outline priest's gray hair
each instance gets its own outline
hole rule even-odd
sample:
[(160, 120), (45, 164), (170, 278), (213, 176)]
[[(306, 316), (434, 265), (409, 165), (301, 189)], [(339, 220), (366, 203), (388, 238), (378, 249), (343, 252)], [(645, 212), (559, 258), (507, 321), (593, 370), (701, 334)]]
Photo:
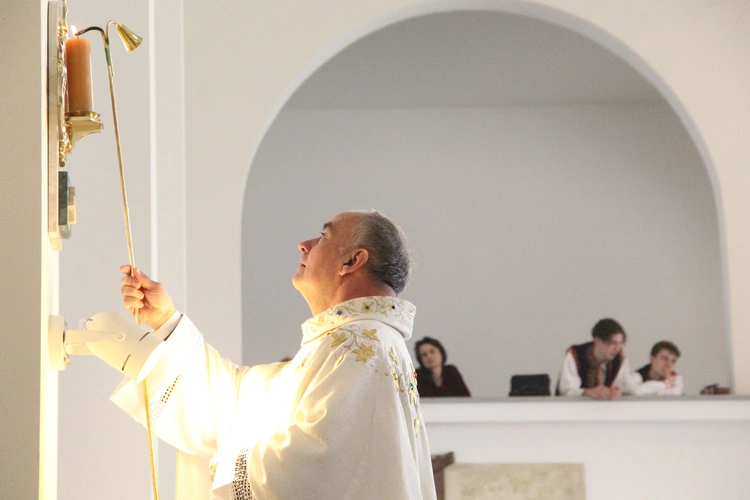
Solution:
[(352, 229), (352, 243), (351, 248), (364, 248), (368, 250), (369, 256), (365, 267), (375, 281), (390, 286), (397, 294), (404, 290), (408, 282), (413, 264), (413, 259), (407, 245), (405, 235), (401, 228), (378, 211), (370, 209), (355, 210), (359, 218)]

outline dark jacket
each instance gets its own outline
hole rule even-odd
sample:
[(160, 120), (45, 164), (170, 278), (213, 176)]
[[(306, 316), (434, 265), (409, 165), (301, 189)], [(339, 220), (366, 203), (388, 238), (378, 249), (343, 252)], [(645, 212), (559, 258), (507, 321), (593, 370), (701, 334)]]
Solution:
[(439, 387), (434, 384), (431, 371), (425, 368), (421, 368), (417, 369), (417, 388), (421, 397), (467, 397), (471, 396), (470, 392), (465, 384), (459, 371), (454, 365), (444, 365), (442, 371), (443, 384)]

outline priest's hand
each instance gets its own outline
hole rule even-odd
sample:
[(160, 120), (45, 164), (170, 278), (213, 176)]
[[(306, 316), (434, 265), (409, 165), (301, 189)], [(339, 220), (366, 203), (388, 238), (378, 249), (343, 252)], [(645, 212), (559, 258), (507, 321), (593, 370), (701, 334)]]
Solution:
[(119, 270), (125, 275), (121, 281), (121, 291), (124, 306), (133, 314), (138, 309), (141, 321), (148, 325), (155, 331), (165, 323), (177, 310), (165, 288), (159, 283), (152, 280), (136, 267), (134, 276), (130, 275), (131, 269), (129, 265), (122, 265)]

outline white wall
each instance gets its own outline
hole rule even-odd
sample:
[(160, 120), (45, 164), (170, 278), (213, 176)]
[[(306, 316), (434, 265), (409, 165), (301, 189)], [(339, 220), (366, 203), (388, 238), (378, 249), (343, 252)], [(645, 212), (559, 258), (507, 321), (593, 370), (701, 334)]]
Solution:
[[(620, 500), (643, 499), (653, 500), (716, 499), (742, 499), (750, 496), (750, 486), (745, 471), (750, 455), (750, 402), (746, 399), (731, 399), (718, 397), (717, 401), (683, 399), (679, 400), (627, 400), (612, 402), (577, 400), (559, 400), (543, 403), (537, 398), (516, 398), (512, 401), (459, 403), (452, 401), (422, 401), (422, 408), (430, 440), (431, 452), (441, 454), (452, 450), (457, 463), (470, 464), (506, 463), (578, 463), (584, 465), (586, 498), (592, 500)], [(497, 498), (490, 494), (477, 498)]]
[(718, 227), (713, 195), (705, 167), (679, 120), (663, 102), (637, 104), (542, 107), (305, 111), (285, 111), (279, 116), (261, 146), (249, 176), (243, 223), (243, 317), (245, 362), (272, 362), (297, 351), (300, 324), (310, 312), (289, 281), (300, 255), (295, 243), (316, 234), (333, 213), (366, 205), (381, 209), (403, 226), (418, 262), (412, 283), (402, 295), (418, 307), (415, 339), (428, 335), (442, 340), (475, 396), (507, 396), (512, 373), (548, 373), (556, 379), (564, 350), (571, 344), (589, 340), (592, 325), (601, 317), (615, 317), (629, 333), (627, 351), (635, 369), (646, 363), (652, 344), (661, 339), (673, 340), (684, 352), (677, 369), (685, 375), (687, 393), (697, 394), (708, 383), (729, 381), (729, 349), (723, 315)]
[(57, 311), (57, 261), (47, 238), (47, 202), (46, 65), (46, 2), (4, 1), (0, 9), (0, 146), (0, 284), (0, 340), (0, 441), (4, 450), (0, 455), (0, 498), (54, 498), (56, 482), (57, 448), (57, 373), (49, 370), (46, 345), (49, 314)]

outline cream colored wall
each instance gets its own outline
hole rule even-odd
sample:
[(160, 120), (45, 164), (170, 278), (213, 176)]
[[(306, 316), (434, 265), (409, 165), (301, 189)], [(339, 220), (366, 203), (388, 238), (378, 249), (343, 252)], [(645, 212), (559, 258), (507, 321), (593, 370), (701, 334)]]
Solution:
[[(449, 108), (283, 110), (262, 142), (249, 176), (243, 216), (242, 258), (244, 363), (249, 365), (280, 359), (299, 348), (299, 325), (309, 316), (309, 307), (290, 283), (290, 264), (299, 261), (298, 243), (342, 207), (374, 206), (400, 222), (418, 261), (404, 298), (417, 305), (417, 322), (409, 347), (425, 335), (439, 338), (447, 349), (449, 363), (457, 365), (473, 397), (507, 397), (512, 374), (547, 372), (556, 383), (565, 349), (590, 337), (591, 325), (601, 316), (614, 316), (628, 332), (626, 354), (634, 370), (646, 364), (653, 343), (665, 337), (679, 345), (682, 353), (677, 370), (685, 376), (685, 394), (695, 396), (709, 383), (729, 384), (729, 346), (726, 337), (719, 242), (715, 201), (706, 169), (686, 131), (669, 106), (662, 102), (634, 104)], [(314, 200), (314, 205), (299, 211), (299, 200)], [(352, 189), (359, 179), (366, 182), (364, 189)], [(395, 83), (405, 75), (392, 75)]]
[[(532, 397), (493, 401), (422, 400), (421, 404), (432, 453), (441, 454), (452, 450), (457, 464), (583, 464), (586, 498), (592, 500), (649, 500), (750, 499), (750, 483), (746, 476), (747, 463), (750, 459), (750, 399), (718, 397), (717, 402), (699, 398), (667, 398), (659, 400), (632, 399), (608, 402), (559, 398), (550, 403)], [(490, 482), (475, 485), (489, 495), (463, 498), (467, 500), (510, 498), (555, 498), (537, 490), (540, 484), (517, 484), (516, 496), (501, 496), (497, 483)], [(507, 486), (514, 478), (501, 476)], [(555, 492), (562, 493), (559, 481)]]
[(214, 342), (222, 352), (236, 359), (240, 349), (240, 231), (242, 198), (250, 160), (268, 127), (286, 99), (305, 78), (340, 49), (369, 32), (395, 21), (422, 14), (459, 8), (489, 9), (523, 14), (557, 23), (586, 35), (617, 53), (644, 73), (660, 89), (685, 122), (708, 166), (715, 185), (722, 223), (729, 303), (727, 313), (732, 338), (736, 391), (750, 394), (750, 315), (742, 306), (750, 301), (750, 234), (743, 215), (750, 212), (750, 177), (744, 172), (750, 155), (750, 144), (744, 139), (750, 131), (750, 95), (746, 91), (750, 78), (750, 35), (745, 28), (750, 17), (747, 5), (740, 1), (713, 2), (635, 0), (627, 3), (556, 0), (536, 1), (424, 1), (380, 0), (366, 3), (332, 0), (309, 3), (290, 2), (225, 4), (209, 11), (196, 4), (185, 5), (188, 230), (187, 239), (188, 296), (192, 304), (201, 304), (190, 313), (198, 325), (210, 325)]
[(46, 339), (49, 312), (57, 312), (57, 262), (48, 242), (46, 230), (46, 181), (47, 177), (46, 104), (46, 3), (11, 0), (0, 5), (0, 144), (0, 340), (0, 442), (3, 450), (0, 454), (0, 498), (55, 498), (57, 463), (57, 372), (48, 370)]

